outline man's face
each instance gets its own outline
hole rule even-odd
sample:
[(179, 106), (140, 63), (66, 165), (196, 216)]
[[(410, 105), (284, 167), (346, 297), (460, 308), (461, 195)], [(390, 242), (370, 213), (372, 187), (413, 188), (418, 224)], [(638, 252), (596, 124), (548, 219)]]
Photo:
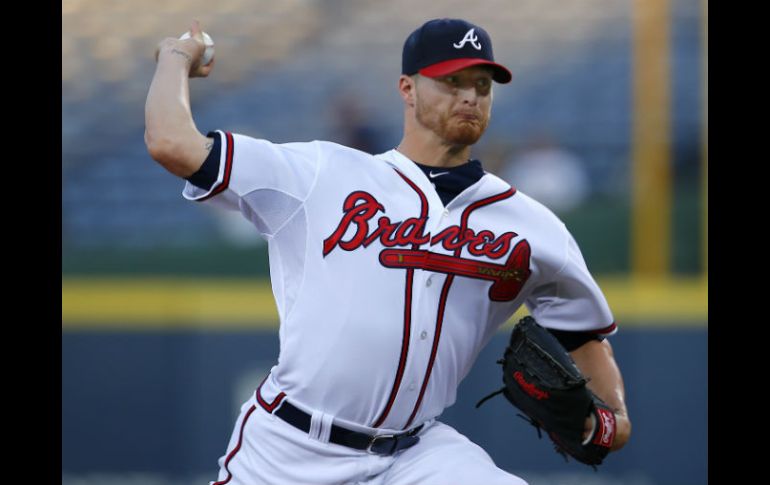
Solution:
[(472, 145), (478, 141), (486, 129), (489, 121), (492, 99), (492, 69), (481, 66), (474, 66), (440, 77), (434, 78), (420, 77), (416, 84), (416, 118), (419, 123), (432, 131), (440, 138), (450, 145)]

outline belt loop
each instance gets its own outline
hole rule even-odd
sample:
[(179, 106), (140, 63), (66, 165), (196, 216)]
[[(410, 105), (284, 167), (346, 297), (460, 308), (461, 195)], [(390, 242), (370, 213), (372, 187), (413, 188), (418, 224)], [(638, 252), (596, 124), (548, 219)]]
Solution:
[(322, 442), (327, 443), (329, 442), (331, 432), (333, 424), (333, 416), (326, 414), (322, 414), (321, 419), (321, 431), (318, 439)]
[(329, 442), (333, 420), (333, 416), (331, 415), (325, 414), (319, 411), (313, 411), (310, 422), (310, 428), (308, 432), (309, 438), (315, 440), (325, 443)]
[(309, 438), (315, 440), (321, 441), (322, 427), (322, 422), (323, 414), (319, 411), (313, 411), (310, 422), (310, 428), (308, 432)]

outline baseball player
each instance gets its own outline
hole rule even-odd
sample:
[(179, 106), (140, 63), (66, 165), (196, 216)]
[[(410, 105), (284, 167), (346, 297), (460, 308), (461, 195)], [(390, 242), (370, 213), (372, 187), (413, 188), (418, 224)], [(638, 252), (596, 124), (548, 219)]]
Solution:
[[(606, 301), (586, 267), (578, 246), (562, 222), (548, 209), (488, 172), (469, 153), (489, 124), (494, 82), (508, 84), (512, 73), (494, 60), (491, 39), (483, 28), (459, 19), (436, 19), (423, 24), (405, 40), (398, 89), (404, 104), (404, 135), (396, 148), (376, 156), (325, 141), (279, 144), (221, 130), (201, 134), (193, 123), (189, 99), (188, 77), (207, 77), (215, 64), (199, 65), (204, 48), (200, 25), (193, 21), (190, 40), (168, 38), (159, 43), (156, 69), (147, 98), (145, 140), (151, 157), (173, 174), (185, 179), (184, 198), (241, 212), (268, 242), (271, 282), (280, 319), (280, 356), (276, 365), (243, 406), (214, 484), (486, 484), (526, 484), (524, 480), (496, 467), (484, 450), (436, 418), (455, 401), (458, 385), (471, 368), (481, 349), (522, 304), (562, 341), (590, 382), (590, 388), (614, 410), (618, 421), (613, 450), (623, 447), (630, 433), (622, 379), (607, 339), (617, 329)], [(596, 421), (586, 417), (587, 433)]]

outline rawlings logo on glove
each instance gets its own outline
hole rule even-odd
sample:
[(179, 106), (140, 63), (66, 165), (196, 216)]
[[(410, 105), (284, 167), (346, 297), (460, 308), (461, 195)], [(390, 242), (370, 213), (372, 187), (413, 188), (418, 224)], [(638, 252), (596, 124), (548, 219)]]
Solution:
[(520, 371), (516, 371), (513, 375), (514, 379), (521, 387), (524, 391), (532, 397), (538, 400), (546, 399), (550, 398), (548, 392), (538, 389), (533, 383), (529, 383), (524, 379), (523, 375)]
[[(600, 464), (609, 452), (615, 437), (615, 415), (609, 407), (586, 387), (587, 381), (568, 353), (555, 337), (531, 317), (525, 317), (515, 326), (503, 357), (498, 363), (502, 364), (504, 387), (481, 400), (476, 407), (497, 394), (503, 393), (510, 402), (524, 413), (527, 420), (537, 428), (539, 434), (542, 427), (554, 442), (556, 451), (565, 456), (569, 455), (581, 462), (595, 467)], [(583, 439), (585, 421), (593, 415), (594, 427), (587, 437)]]

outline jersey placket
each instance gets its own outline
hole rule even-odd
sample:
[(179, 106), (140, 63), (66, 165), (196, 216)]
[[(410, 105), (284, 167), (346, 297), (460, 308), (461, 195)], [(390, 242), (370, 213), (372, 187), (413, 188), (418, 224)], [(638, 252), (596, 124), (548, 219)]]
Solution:
[[(411, 368), (413, 367), (414, 355), (414, 336), (415, 298), (420, 295), (419, 284), (415, 285), (415, 275), (423, 272), (415, 268), (408, 268), (405, 272), (405, 311), (404, 316), (403, 339), (398, 368), (394, 383), (385, 406), (372, 426), (379, 427), (389, 419), (394, 420), (400, 413), (400, 402), (403, 398), (404, 391), (409, 392), (410, 388), (416, 388), (416, 384), (412, 376)], [(400, 178), (414, 191), (419, 201), (419, 216), (425, 220), (426, 226), (430, 220), (430, 209), (431, 205), (423, 189), (414, 182), (400, 170), (395, 169)], [(414, 243), (411, 250), (417, 250), (420, 246)], [(426, 233), (430, 230), (426, 227)]]
[[(420, 383), (420, 390), (417, 396), (416, 401), (403, 429), (408, 429), (413, 423), (421, 407), (425, 406), (423, 402), (438, 355), (442, 334), (446, 334), (445, 321), (445, 315), (448, 297), (453, 281), (457, 276), (453, 274), (445, 274), (440, 291), (437, 297), (438, 285), (431, 292), (429, 288), (433, 287), (433, 282), (441, 273), (429, 271), (419, 271), (424, 277), (425, 285), (421, 289), (434, 298), (423, 297), (415, 299), (415, 304), (420, 307), (418, 313), (421, 318), (412, 321), (424, 328), (418, 331), (421, 338), (426, 342), (431, 331), (431, 321), (433, 337), (431, 346), (423, 345), (416, 341), (416, 348), (420, 349), (420, 355), (415, 357), (414, 362), (420, 361), (423, 366), (421, 377), (419, 365), (415, 365), (414, 370), (418, 375), (417, 379)], [(460, 235), (469, 228), (469, 219), (472, 212), (485, 206), (511, 197), (516, 191), (511, 190), (478, 200), (464, 207), (461, 215), (450, 218), (450, 207), (444, 208), (437, 227), (431, 227), (431, 234), (435, 234), (454, 224), (460, 226)], [(432, 253), (451, 255), (457, 258), (471, 256), (462, 252), (467, 248), (463, 246), (448, 254), (442, 246), (428, 246)], [(464, 196), (469, 197), (473, 191), (467, 191), (458, 197)], [(426, 349), (429, 353), (427, 362), (423, 361)], [(412, 391), (410, 383), (408, 390)], [(460, 203), (455, 205), (463, 207)]]
[[(426, 387), (436, 359), (443, 329), (444, 312), (447, 298), (451, 285), (452, 276), (438, 272), (415, 268), (413, 276), (413, 289), (410, 349), (399, 393), (396, 397), (396, 405), (391, 415), (393, 427), (409, 428), (414, 423), (414, 419), (422, 405)], [(450, 209), (445, 208), (435, 192), (426, 190), (426, 197), (431, 203), (430, 214), (434, 217), (429, 217), (426, 226), (426, 233), (437, 234), (443, 229), (459, 222), (450, 216)], [(454, 254), (439, 247), (428, 244), (420, 245), (419, 249), (447, 255)]]
[[(408, 388), (410, 404), (407, 408), (408, 416), (402, 429), (408, 429), (414, 422), (416, 416), (423, 404), (432, 369), (438, 357), (439, 346), (445, 329), (443, 324), (447, 298), (451, 287), (453, 276), (429, 270), (418, 270), (421, 277), (421, 283), (419, 291), (420, 297), (415, 299), (415, 314), (420, 316), (414, 319), (415, 334), (414, 345), (416, 351), (412, 369), (414, 377)], [(435, 234), (451, 224), (449, 209), (443, 207), (437, 226), (431, 229), (431, 234)], [(432, 247), (428, 244), (426, 248), (434, 252), (444, 254), (443, 248)]]

